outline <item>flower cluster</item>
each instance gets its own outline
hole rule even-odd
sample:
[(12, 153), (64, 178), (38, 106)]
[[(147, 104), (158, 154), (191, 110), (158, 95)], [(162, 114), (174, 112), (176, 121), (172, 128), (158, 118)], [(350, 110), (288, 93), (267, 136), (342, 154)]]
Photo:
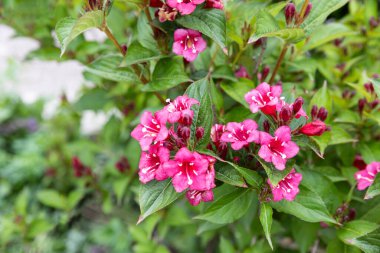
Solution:
[[(197, 100), (184, 95), (177, 98), (162, 109), (154, 114), (150, 112), (144, 112), (141, 118), (141, 122), (132, 132), (132, 137), (139, 141), (142, 151), (139, 166), (139, 175), (140, 181), (144, 184), (154, 179), (159, 181), (171, 178), (174, 188), (178, 193), (188, 189), (186, 195), (191, 205), (197, 205), (202, 201), (206, 202), (213, 200), (213, 194), (212, 190), (215, 186), (214, 158), (190, 151), (187, 147), (187, 143), (190, 137), (190, 127), (192, 123), (194, 113), (191, 109), (192, 105), (200, 104)], [(201, 138), (203, 134), (203, 129), (199, 128), (196, 131), (196, 137)]]
[[(198, 101), (185, 95), (176, 98), (161, 110), (153, 114), (149, 112), (144, 112), (141, 118), (141, 123), (132, 131), (132, 136), (139, 141), (143, 152), (141, 156), (139, 167), (139, 175), (141, 183), (146, 183), (152, 180), (164, 180), (171, 177), (174, 188), (178, 193), (187, 190), (186, 196), (192, 205), (196, 205), (203, 201), (211, 201), (213, 197), (212, 190), (215, 186), (215, 158), (190, 151), (187, 146), (190, 135), (195, 135), (198, 139), (203, 137), (204, 128), (197, 128), (193, 134), (190, 129), (194, 112), (190, 109), (194, 105), (199, 105)], [(312, 122), (292, 130), (289, 126), (293, 119), (298, 119), (302, 117), (309, 119), (302, 107), (304, 99), (298, 98), (291, 104), (286, 103), (282, 96), (282, 87), (278, 85), (271, 86), (264, 82), (246, 94), (245, 98), (254, 114), (260, 111), (269, 117), (263, 124), (264, 131), (259, 130), (259, 125), (252, 119), (247, 119), (241, 122), (230, 122), (224, 125), (220, 124), (213, 125), (211, 129), (210, 142), (207, 147), (218, 155), (221, 159), (226, 159), (228, 154), (235, 151), (244, 150), (251, 156), (256, 150), (259, 157), (266, 162), (273, 164), (274, 168), (281, 171), (285, 169), (288, 160), (296, 156), (299, 151), (298, 145), (292, 141), (292, 136), (297, 134), (316, 135), (321, 134), (327, 129), (326, 125), (321, 131), (320, 126), (314, 126), (319, 122), (323, 122), (327, 117), (327, 109), (313, 107), (312, 114)], [(298, 173), (293, 169), (275, 186), (268, 178), (268, 184), (272, 191), (273, 201), (279, 201), (283, 199), (290, 201), (294, 200), (299, 191), (298, 187), (302, 179), (302, 175)], [(237, 155), (232, 158), (236, 164), (241, 161)], [(270, 125), (274, 126), (272, 135)], [(229, 145), (233, 151), (229, 152)], [(187, 36), (183, 30), (183, 36)], [(317, 134), (314, 128), (318, 129)]]

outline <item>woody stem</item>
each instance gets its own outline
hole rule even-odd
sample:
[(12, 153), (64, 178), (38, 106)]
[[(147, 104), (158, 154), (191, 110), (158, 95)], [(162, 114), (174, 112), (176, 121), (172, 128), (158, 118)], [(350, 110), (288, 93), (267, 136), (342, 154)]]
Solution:
[(269, 83), (272, 84), (278, 71), (285, 56), (289, 45), (286, 43), (283, 48), (277, 61), (276, 65), (274, 69), (271, 77)]

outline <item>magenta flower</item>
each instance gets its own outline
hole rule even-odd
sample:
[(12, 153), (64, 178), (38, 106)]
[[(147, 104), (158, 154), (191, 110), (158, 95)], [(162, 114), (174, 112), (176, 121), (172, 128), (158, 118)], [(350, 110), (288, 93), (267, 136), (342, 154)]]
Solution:
[(220, 142), (221, 137), (224, 132), (225, 132), (227, 126), (219, 124), (215, 124), (211, 129), (211, 133), (210, 135), (212, 142), (216, 143)]
[(291, 131), (290, 127), (286, 126), (280, 126), (275, 132), (275, 138), (266, 133), (262, 132), (260, 136), (261, 145), (262, 145), (259, 151), (259, 156), (267, 162), (273, 163), (275, 167), (279, 170), (284, 170), (287, 160), (295, 156), (299, 152), (299, 148), (295, 143), (291, 141)]
[(212, 8), (219, 9), (223, 10), (224, 9), (223, 0), (206, 0), (205, 7), (206, 8)]
[(161, 111), (155, 113), (154, 116), (151, 112), (147, 111), (143, 113), (141, 119), (141, 123), (132, 131), (131, 136), (139, 142), (142, 150), (147, 151), (150, 145), (154, 142), (162, 141), (166, 139), (168, 135), (168, 131), (166, 125), (167, 115)]
[(296, 173), (294, 168), (292, 169), (290, 173), (277, 184), (277, 186), (272, 185), (270, 181), (269, 180), (267, 181), (271, 188), (273, 196), (273, 201), (277, 202), (283, 199), (285, 199), (289, 201), (293, 201), (296, 197), (296, 196), (299, 192), (299, 188), (298, 187), (302, 179), (302, 175), (300, 173)]
[(199, 205), (201, 201), (206, 202), (208, 202), (213, 201), (214, 197), (212, 190), (199, 191), (197, 190), (188, 190), (186, 193), (186, 197), (190, 203), (191, 205), (195, 206)]
[(235, 73), (235, 77), (240, 78), (247, 78), (249, 79), (250, 77), (247, 70), (244, 66), (240, 66), (240, 67)]
[(191, 110), (191, 106), (197, 104), (199, 104), (199, 101), (195, 99), (191, 98), (190, 98), (186, 95), (182, 96), (180, 96), (171, 102), (166, 106), (164, 107), (163, 111), (167, 112), (167, 119), (169, 123), (174, 123), (179, 122), (182, 124), (187, 125), (191, 125), (192, 120), (194, 112)]
[(258, 143), (260, 142), (260, 135), (259, 131), (256, 130), (258, 126), (256, 122), (250, 119), (248, 119), (240, 123), (232, 122), (231, 122), (227, 124), (226, 131), (222, 134), (221, 139), (222, 142), (230, 142), (231, 144), (232, 149), (236, 150), (240, 150), (243, 146), (248, 145), (248, 144), (253, 142)]
[(208, 170), (209, 166), (209, 161), (201, 155), (196, 152), (191, 152), (186, 148), (184, 147), (179, 150), (175, 156), (174, 160), (170, 160), (163, 165), (165, 172), (168, 176), (173, 178), (172, 182), (174, 187), (177, 192), (181, 192), (186, 189), (190, 187), (190, 190), (198, 190), (202, 191), (210, 189), (209, 174)]
[(258, 112), (260, 109), (264, 114), (271, 115), (275, 115), (277, 106), (281, 99), (280, 98), (282, 91), (282, 87), (278, 85), (272, 86), (264, 82), (259, 85), (254, 89), (249, 92), (245, 95), (245, 99), (250, 106), (251, 111), (254, 113)]
[(173, 52), (178, 55), (183, 55), (183, 56), (187, 61), (191, 62), (195, 60), (200, 52), (204, 51), (206, 49), (207, 45), (206, 41), (202, 38), (202, 34), (199, 32), (194, 30), (188, 29), (177, 29), (174, 33), (174, 35)]
[(197, 5), (201, 4), (206, 0), (167, 0), (166, 3), (171, 7), (178, 10), (179, 11), (181, 15), (186, 15), (190, 14), (195, 10)]
[(380, 171), (380, 162), (373, 162), (369, 164), (368, 164), (365, 169), (360, 171), (356, 172), (354, 176), (358, 184), (357, 187), (358, 190), (363, 190), (372, 185), (377, 173), (379, 173)]
[(140, 159), (139, 166), (139, 175), (140, 181), (144, 184), (154, 179), (161, 181), (167, 179), (167, 176), (163, 168), (163, 164), (168, 161), (169, 161), (170, 157), (170, 151), (161, 144), (157, 144), (150, 147), (148, 152), (143, 152)]

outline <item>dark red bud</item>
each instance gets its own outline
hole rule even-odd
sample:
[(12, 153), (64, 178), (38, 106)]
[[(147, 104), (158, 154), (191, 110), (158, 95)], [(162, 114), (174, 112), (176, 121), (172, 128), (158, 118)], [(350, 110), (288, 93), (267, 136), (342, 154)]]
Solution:
[(237, 163), (235, 164), (239, 163), (240, 159), (241, 158), (236, 156), (234, 157), (233, 158), (234, 163)]
[(302, 107), (304, 103), (304, 99), (302, 97), (298, 97), (293, 104), (293, 114), (295, 114), (299, 112)]
[(377, 28), (379, 26), (379, 22), (376, 18), (372, 16), (369, 21), (370, 28), (373, 29)]
[(328, 224), (324, 222), (320, 222), (320, 226), (323, 228), (327, 228), (330, 226)]
[(282, 107), (279, 115), (281, 120), (285, 123), (289, 121), (291, 117), (292, 113), (292, 112), (289, 106), (286, 105)]
[(124, 56), (127, 52), (128, 48), (126, 44), (123, 44), (122, 47), (121, 45), (123, 54)]
[(283, 82), (282, 84), (282, 81), (278, 81), (275, 85), (276, 86), (282, 86)]
[(287, 4), (285, 8), (285, 12), (286, 24), (288, 25), (292, 23), (295, 16), (296, 10), (296, 8), (294, 4), (292, 3), (288, 3), (290, 4)]
[(327, 129), (326, 125), (323, 121), (317, 120), (314, 121), (309, 123), (303, 126), (299, 131), (301, 133), (308, 136), (319, 136), (323, 134)]
[(380, 74), (375, 73), (375, 74), (372, 75), (372, 77), (376, 79), (380, 78)]
[(355, 219), (356, 215), (356, 210), (353, 208), (352, 208), (349, 210), (348, 217), (350, 221)]
[(377, 107), (380, 102), (378, 99), (374, 100), (370, 105), (371, 109), (373, 109)]
[(188, 114), (184, 114), (186, 115), (183, 115), (181, 119), (181, 123), (186, 126), (190, 126), (192, 123), (192, 117)]
[(131, 167), (127, 158), (125, 157), (121, 157), (115, 164), (116, 169), (121, 173), (123, 173), (131, 168)]
[(190, 136), (191, 131), (189, 127), (185, 126), (181, 126), (183, 127), (178, 128), (178, 135), (185, 140), (187, 140)]
[(204, 128), (202, 127), (198, 127), (196, 130), (196, 136), (197, 140), (201, 139), (204, 135)]
[(268, 120), (265, 120), (263, 123), (263, 128), (265, 132), (269, 133), (270, 129), (270, 124)]
[(318, 107), (315, 105), (313, 105), (311, 111), (311, 115), (312, 119), (316, 118), (318, 113)]
[(325, 121), (328, 115), (328, 111), (323, 107), (321, 107), (318, 112), (317, 118), (321, 120), (321, 121)]
[(359, 170), (363, 170), (365, 169), (367, 165), (364, 161), (362, 157), (363, 156), (357, 155), (356, 154), (353, 164), (353, 166), (359, 169)]
[(369, 83), (365, 83), (364, 86), (367, 92), (372, 93), (370, 94), (374, 93), (374, 87), (372, 83), (370, 81)]
[(260, 80), (263, 81), (266, 79), (269, 74), (270, 70), (270, 67), (269, 66), (265, 66), (263, 70), (262, 71), (262, 75)]
[(305, 13), (303, 19), (304, 20), (307, 18), (311, 11), (312, 7), (312, 3), (309, 3), (306, 8)]
[(364, 98), (363, 98), (359, 100), (358, 103), (358, 107), (359, 113), (362, 113), (367, 102), (368, 101)]
[(160, 8), (163, 4), (163, 2), (159, 0), (150, 0), (149, 6), (151, 7)]
[(342, 45), (343, 40), (341, 37), (340, 39), (336, 39), (334, 40), (334, 44), (336, 47), (340, 47), (341, 43)]

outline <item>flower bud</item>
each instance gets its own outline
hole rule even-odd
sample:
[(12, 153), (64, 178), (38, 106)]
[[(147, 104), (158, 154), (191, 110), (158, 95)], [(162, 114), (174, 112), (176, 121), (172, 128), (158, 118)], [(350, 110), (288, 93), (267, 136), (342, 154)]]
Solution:
[(116, 169), (121, 173), (123, 173), (131, 168), (131, 167), (127, 158), (123, 156), (123, 157), (120, 158), (115, 164)]
[(202, 127), (198, 127), (196, 130), (196, 139), (199, 140), (204, 136), (204, 128)]
[(309, 123), (303, 126), (299, 131), (301, 133), (308, 136), (319, 136), (323, 134), (327, 129), (326, 125), (323, 121), (317, 120), (314, 121)]
[(185, 126), (181, 126), (183, 127), (178, 128), (178, 135), (185, 140), (187, 140), (190, 136), (191, 131), (189, 127)]
[(149, 2), (149, 6), (151, 7), (160, 8), (163, 4), (164, 3), (160, 0), (150, 0)]
[(306, 8), (305, 13), (303, 19), (304, 20), (307, 18), (311, 11), (312, 7), (312, 3), (309, 3)]
[(292, 113), (292, 112), (289, 106), (286, 105), (282, 107), (279, 115), (281, 120), (285, 123), (289, 121), (291, 117)]
[(365, 169), (367, 165), (364, 161), (362, 157), (363, 156), (357, 155), (356, 154), (353, 164), (353, 166), (359, 169), (359, 170), (363, 170)]
[(299, 111), (302, 107), (304, 103), (304, 99), (302, 97), (298, 97), (293, 104), (293, 114), (295, 114), (299, 112)]
[(367, 102), (365, 98), (363, 98), (359, 100), (358, 103), (358, 109), (360, 114), (362, 113)]
[(292, 23), (295, 16), (296, 10), (296, 8), (294, 4), (293, 3), (289, 3), (285, 8), (285, 12), (286, 24), (288, 25)]
[(192, 123), (192, 117), (188, 114), (186, 114), (182, 116), (181, 123), (186, 126), (190, 126)]
[(340, 46), (343, 41), (343, 39), (341, 38), (337, 39), (334, 40), (334, 44), (336, 47), (340, 47)]
[(350, 208), (348, 215), (349, 221), (354, 220), (356, 216), (356, 210), (354, 208)]
[(380, 74), (378, 74), (376, 73), (371, 76), (375, 79), (376, 79), (380, 78)]
[(318, 107), (315, 105), (313, 105), (311, 111), (311, 115), (312, 119), (316, 118), (318, 113)]
[(370, 81), (369, 83), (365, 83), (364, 86), (364, 87), (368, 93), (372, 93), (370, 94), (374, 93), (374, 87), (372, 83)]
[(321, 107), (318, 112), (317, 118), (321, 120), (321, 121), (325, 121), (328, 115), (328, 111), (323, 107)]
[(128, 49), (126, 44), (124, 44), (121, 46), (123, 54), (124, 56), (127, 52), (127, 48)]
[(265, 132), (269, 133), (270, 129), (270, 124), (268, 120), (265, 120), (263, 123), (263, 128)]
[(265, 66), (263, 70), (262, 71), (262, 75), (260, 80), (263, 81), (266, 79), (270, 71), (270, 67), (269, 66)]
[(374, 100), (370, 105), (371, 109), (373, 109), (377, 107), (377, 106), (380, 102), (378, 99)]

